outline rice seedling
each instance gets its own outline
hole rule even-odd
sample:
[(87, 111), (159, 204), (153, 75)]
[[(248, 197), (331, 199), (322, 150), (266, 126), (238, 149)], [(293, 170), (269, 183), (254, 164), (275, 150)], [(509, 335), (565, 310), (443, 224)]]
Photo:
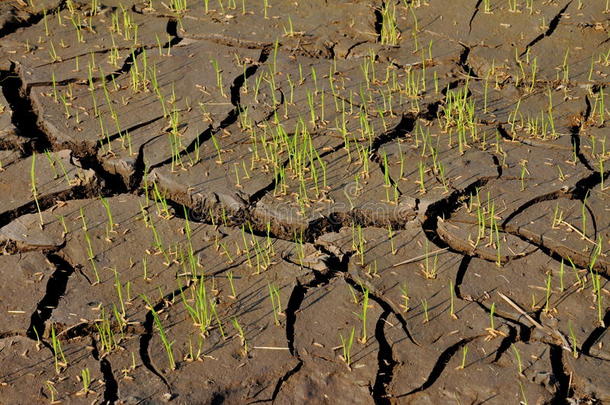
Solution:
[(519, 376), (523, 376), (523, 366), (521, 356), (519, 351), (515, 345), (513, 344), (512, 343), (511, 347), (515, 356), (516, 361), (517, 359), (518, 369), (519, 370), (518, 372)]
[(368, 339), (367, 330), (367, 315), (369, 307), (369, 289), (361, 285), (360, 288), (363, 295), (362, 301), (362, 305), (360, 313), (355, 313), (362, 323), (361, 334), (360, 340), (358, 339), (361, 344), (366, 344)]
[(82, 370), (81, 371), (80, 379), (82, 384), (82, 389), (76, 394), (79, 395), (86, 395), (93, 391), (90, 388), (91, 383), (91, 379), (90, 370), (86, 368)]
[(95, 322), (95, 327), (97, 331), (100, 345), (100, 351), (104, 353), (109, 353), (119, 345), (115, 337), (110, 320), (106, 315), (106, 312), (104, 308), (102, 308), (100, 319)]
[(408, 291), (407, 283), (405, 281), (400, 287), (401, 297), (403, 301), (403, 304), (401, 304), (401, 308), (402, 308), (404, 312), (408, 312), (409, 308), (410, 310), (409, 303), (410, 299)]
[(355, 332), (355, 327), (352, 327), (350, 332), (349, 337), (346, 338), (340, 333), (341, 346), (342, 350), (342, 358), (346, 364), (348, 368), (352, 369), (351, 368), (351, 350), (353, 345)]
[(37, 184), (36, 177), (36, 152), (34, 152), (31, 158), (32, 160), (30, 171), (31, 189), (32, 195), (34, 199), (39, 217), (39, 225), (42, 230), (44, 222), (38, 198)]
[(484, 330), (488, 331), (488, 336), (484, 339), (486, 340), (490, 340), (495, 338), (499, 336), (506, 337), (507, 335), (506, 333), (496, 329), (495, 326), (495, 314), (496, 306), (495, 302), (492, 302), (492, 304), (490, 308), (490, 326)]
[(248, 349), (249, 351), (248, 345), (246, 339), (245, 333), (242, 327), (239, 323), (236, 317), (232, 317), (231, 321), (234, 328), (237, 332), (240, 340), (240, 343), (242, 347), (242, 354), (245, 358), (248, 354)]
[(233, 280), (234, 280), (233, 272), (229, 271), (227, 274), (227, 277), (230, 285), (231, 293), (228, 297), (234, 300), (237, 299), (237, 294), (235, 289)]
[(423, 323), (428, 323), (429, 321), (429, 316), (428, 309), (429, 307), (427, 299), (422, 299), (420, 300), (424, 314), (424, 318)]
[(455, 299), (455, 292), (453, 282), (454, 281), (450, 280), (449, 288), (450, 292), (450, 315), (452, 319), (458, 319), (457, 315), (455, 313), (454, 303)]
[(380, 38), (381, 43), (385, 45), (397, 45), (400, 35), (397, 24), (395, 3), (391, 2), (384, 2), (382, 6), (380, 11), (382, 18), (382, 24)]
[(50, 404), (57, 404), (62, 402), (57, 400), (56, 399), (56, 395), (58, 395), (58, 391), (57, 390), (54, 386), (54, 382), (48, 380), (44, 383), (46, 387), (49, 392), (50, 398)]
[(550, 306), (550, 298), (552, 293), (551, 284), (552, 278), (552, 274), (550, 271), (547, 275), (546, 286), (545, 302), (545, 306), (544, 307), (543, 312), (548, 315), (551, 309)]
[(587, 190), (587, 192), (581, 203), (581, 222), (582, 226), (581, 231), (581, 239), (585, 239), (586, 238), (587, 230), (587, 217), (586, 213), (587, 207), (586, 203), (590, 192), (590, 190)]
[(424, 264), (422, 267), (422, 272), (426, 279), (436, 279), (438, 272), (437, 274), (438, 253), (435, 253), (434, 258), (431, 263), (430, 259), (429, 244), (427, 238), (425, 241), (425, 247)]
[(595, 272), (592, 275), (592, 282), (594, 295), (597, 306), (598, 324), (603, 328), (605, 327), (604, 318), (604, 313), (603, 300), (602, 289), (601, 276)]
[(207, 291), (204, 278), (200, 278), (197, 282), (193, 298), (194, 302), (192, 306), (189, 304), (187, 299), (183, 291), (181, 295), (184, 306), (193, 321), (194, 325), (200, 329), (200, 335), (205, 336), (212, 322), (212, 316), (207, 295)]
[(153, 321), (156, 328), (159, 334), (162, 343), (166, 351), (168, 361), (168, 365), (170, 370), (175, 370), (176, 364), (172, 347), (175, 341), (170, 342), (168, 338), (162, 323), (159, 317), (158, 313), (151, 304), (149, 300), (145, 295), (141, 295), (141, 297), (148, 307), (153, 317)]
[(568, 327), (571, 346), (572, 350), (572, 354), (574, 358), (578, 358), (579, 354), (578, 349), (577, 339), (572, 326), (571, 320), (568, 320)]
[(395, 232), (392, 229), (391, 225), (388, 225), (388, 238), (390, 242), (391, 250), (391, 254), (396, 256), (397, 250), (395, 247), (394, 241), (393, 237), (395, 236)]
[(467, 355), (468, 351), (468, 346), (466, 345), (465, 344), (462, 348), (462, 357), (460, 366), (459, 366), (455, 369), (459, 369), (462, 370), (465, 368), (466, 364)]
[(491, 9), (490, 0), (483, 0), (483, 5), (484, 13), (489, 14), (491, 14)]
[(55, 327), (53, 323), (51, 325), (51, 342), (54, 359), (55, 370), (58, 375), (63, 368), (67, 367), (68, 364), (62, 349), (61, 344), (56, 334)]
[(280, 315), (283, 315), (280, 296), (280, 292), (279, 287), (273, 284), (269, 283), (268, 286), (269, 294), (271, 302), (274, 317), (274, 321), (277, 326), (281, 326), (279, 318)]
[(527, 160), (523, 159), (524, 160), (521, 160), (519, 164), (521, 168), (520, 171), (520, 175), (521, 191), (525, 191), (525, 181), (526, 175), (530, 175), (530, 174), (527, 168)]

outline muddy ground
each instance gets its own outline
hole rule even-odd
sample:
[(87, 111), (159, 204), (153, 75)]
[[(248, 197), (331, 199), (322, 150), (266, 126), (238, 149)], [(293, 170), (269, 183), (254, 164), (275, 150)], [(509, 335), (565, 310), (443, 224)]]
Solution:
[(606, 1), (461, 0), (457, 1), (243, 1), (13, 0), (0, 3), (0, 404), (64, 403), (179, 404), (311, 403), (442, 404), (610, 404), (610, 286), (610, 151), (609, 138), (610, 11)]

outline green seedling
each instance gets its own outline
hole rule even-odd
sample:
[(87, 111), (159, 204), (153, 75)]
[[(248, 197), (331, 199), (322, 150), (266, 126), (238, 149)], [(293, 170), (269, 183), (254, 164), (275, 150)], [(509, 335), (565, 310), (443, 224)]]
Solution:
[(595, 298), (597, 304), (598, 320), (599, 323), (602, 328), (605, 328), (603, 308), (603, 300), (601, 279), (603, 278), (598, 274), (593, 272), (592, 277), (592, 281)]
[(429, 322), (428, 305), (427, 299), (422, 299), (421, 302), (424, 313), (424, 319), (423, 323), (427, 323)]
[(587, 192), (582, 202), (581, 207), (581, 221), (582, 225), (581, 234), (581, 239), (585, 239), (586, 237), (587, 224), (586, 207), (587, 209), (586, 202), (590, 192), (590, 190), (587, 190)]
[(187, 302), (184, 292), (181, 293), (184, 306), (191, 317), (195, 326), (199, 327), (201, 336), (206, 335), (212, 321), (212, 314), (210, 310), (210, 301), (208, 301), (207, 292), (204, 279), (200, 278), (194, 293), (194, 302), (192, 306)]
[(233, 317), (231, 321), (233, 326), (237, 332), (240, 339), (241, 347), (242, 345), (242, 353), (244, 357), (248, 355), (248, 347), (245, 335), (245, 333), (242, 327), (239, 323), (236, 317)]
[(81, 375), (80, 377), (83, 388), (79, 392), (78, 394), (82, 395), (86, 395), (91, 392), (94, 392), (90, 389), (91, 379), (90, 371), (88, 368), (84, 368), (86, 369), (81, 370)]
[(454, 306), (455, 294), (453, 282), (450, 280), (449, 288), (450, 292), (450, 314), (451, 318), (456, 319), (458, 319), (457, 315), (455, 313)]
[(409, 312), (407, 311), (411, 308), (409, 306), (409, 302), (410, 298), (408, 292), (407, 284), (405, 281), (400, 287), (401, 297), (403, 300), (403, 304), (401, 304), (401, 306), (404, 312)]
[(525, 390), (521, 381), (518, 381), (522, 398), (521, 403), (525, 404), (523, 405), (528, 405), (528, 403), (527, 398), (525, 394)]
[(340, 334), (341, 345), (342, 351), (342, 357), (345, 362), (347, 367), (351, 369), (351, 350), (353, 345), (355, 332), (355, 327), (352, 327), (350, 334), (348, 338), (344, 338), (342, 334)]
[(426, 279), (436, 279), (438, 273), (437, 270), (438, 257), (438, 253), (435, 254), (431, 264), (430, 258), (429, 245), (427, 238), (425, 241), (425, 248), (424, 263), (422, 271)]
[(159, 336), (164, 347), (165, 348), (168, 360), (168, 363), (170, 370), (175, 370), (176, 366), (174, 355), (172, 347), (175, 341), (170, 342), (167, 336), (157, 312), (150, 304), (145, 296), (142, 296), (147, 303), (149, 307), (153, 317), (154, 323), (157, 329)]
[(459, 369), (463, 370), (465, 368), (466, 364), (467, 355), (468, 351), (468, 346), (466, 345), (465, 344), (462, 348), (462, 358), (460, 366), (455, 369)]
[(268, 288), (274, 316), (274, 321), (277, 327), (281, 325), (279, 318), (280, 315), (283, 315), (280, 296), (280, 292), (279, 287), (273, 284), (268, 284)]
[(551, 310), (550, 305), (550, 298), (552, 293), (551, 284), (552, 278), (551, 280), (552, 274), (550, 271), (547, 276), (546, 287), (545, 306), (543, 312), (548, 315), (549, 311)]
[(518, 366), (518, 372), (521, 377), (523, 374), (523, 366), (521, 356), (519, 351), (515, 345), (513, 343), (511, 346), (513, 351), (515, 355), (515, 358), (517, 362)]
[(380, 38), (382, 44), (389, 45), (397, 45), (400, 37), (400, 32), (398, 28), (396, 16), (396, 10), (395, 3), (391, 2), (384, 2), (382, 7), (380, 11), (382, 16), (382, 24)]
[(54, 359), (55, 369), (56, 373), (59, 374), (63, 368), (67, 367), (67, 361), (64, 354), (62, 349), (61, 344), (56, 334), (54, 324), (51, 324), (51, 336), (52, 350), (54, 355)]
[(363, 295), (361, 312), (358, 314), (356, 314), (361, 321), (362, 322), (361, 337), (358, 341), (362, 344), (366, 344), (368, 339), (367, 332), (367, 316), (369, 305), (369, 289), (361, 285), (361, 290)]
[(45, 384), (46, 387), (49, 392), (50, 396), (50, 404), (58, 404), (62, 402), (57, 400), (56, 401), (56, 396), (58, 393), (57, 389), (54, 387), (54, 383), (51, 381), (46, 381)]
[(560, 290), (562, 293), (565, 289), (564, 284), (564, 261), (563, 257), (561, 258), (559, 274), (560, 280)]
[(579, 354), (578, 349), (577, 339), (572, 326), (571, 320), (568, 320), (568, 328), (569, 330), (570, 340), (572, 348), (572, 353), (574, 358), (578, 358)]
[(231, 271), (227, 273), (227, 277), (229, 281), (231, 291), (231, 295), (228, 297), (234, 300), (237, 299), (237, 294), (234, 285), (234, 281), (233, 283), (234, 278), (233, 274)]
[(106, 312), (104, 308), (102, 308), (100, 319), (95, 322), (95, 327), (97, 331), (99, 337), (100, 347), (100, 351), (104, 353), (110, 353), (113, 349), (117, 347), (117, 342), (115, 338), (110, 319), (106, 317)]
[(32, 162), (30, 171), (31, 183), (31, 191), (36, 204), (37, 210), (39, 217), (39, 223), (41, 230), (44, 225), (44, 221), (42, 215), (40, 205), (38, 199), (38, 194), (36, 182), (36, 152), (33, 152), (32, 158)]

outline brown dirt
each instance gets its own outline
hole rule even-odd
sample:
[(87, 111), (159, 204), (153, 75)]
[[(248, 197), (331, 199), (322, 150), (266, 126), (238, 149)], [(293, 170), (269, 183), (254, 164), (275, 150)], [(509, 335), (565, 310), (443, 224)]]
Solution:
[(62, 403), (163, 404), (219, 403), (410, 404), (469, 403), (610, 404), (609, 366), (610, 166), (607, 140), (610, 13), (603, 1), (514, 2), (490, 1), (216, 1), (151, 1), (10, 0), (0, 6), (0, 404)]

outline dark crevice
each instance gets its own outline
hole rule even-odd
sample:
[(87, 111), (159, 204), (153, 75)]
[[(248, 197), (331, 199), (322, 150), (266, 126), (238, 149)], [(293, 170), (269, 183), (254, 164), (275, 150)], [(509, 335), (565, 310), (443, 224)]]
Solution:
[[(374, 11), (374, 15), (375, 19), (374, 24), (374, 30), (376, 34), (377, 38), (377, 42), (381, 42), (381, 37), (383, 22), (383, 17), (380, 8), (375, 8)], [(382, 6), (383, 8), (383, 3)]]
[(377, 359), (378, 361), (378, 369), (374, 384), (372, 388), (372, 396), (375, 404), (381, 405), (390, 404), (389, 396), (386, 390), (387, 385), (391, 383), (393, 376), (394, 367), (397, 365), (397, 361), (393, 357), (392, 347), (386, 339), (384, 329), (388, 317), (390, 312), (385, 309), (377, 321), (375, 329), (375, 337), (378, 343), (379, 347)]
[(294, 337), (296, 317), (296, 312), (300, 307), (304, 299), (307, 287), (305, 287), (297, 281), (297, 285), (294, 287), (289, 299), (285, 312), (286, 318), (286, 334), (287, 344), (291, 355), (297, 357), (299, 356), (294, 347)]
[(553, 34), (559, 23), (564, 13), (572, 2), (574, 0), (570, 0), (559, 12), (558, 14), (554, 16), (552, 20), (550, 21), (548, 29), (543, 33), (539, 35), (527, 44), (523, 52), (519, 55), (520, 57), (526, 54), (529, 48), (530, 48), (540, 41), (546, 37), (548, 37)]
[[(246, 69), (244, 73), (235, 78), (230, 87), (231, 103), (234, 107), (220, 123), (216, 129), (210, 126), (202, 132), (185, 148), (180, 153), (181, 158), (195, 151), (201, 145), (210, 139), (214, 133), (219, 132), (236, 122), (242, 111), (240, 100), (240, 91), (247, 78), (255, 74), (258, 69), (267, 59), (270, 52), (268, 48), (264, 48), (261, 53), (257, 62)], [(150, 167), (151, 169), (172, 163), (174, 156)]]
[(417, 117), (410, 113), (408, 114), (403, 114), (399, 123), (391, 130), (380, 135), (373, 140), (371, 147), (371, 155), (373, 160), (379, 163), (381, 160), (378, 154), (380, 147), (387, 143), (404, 136), (413, 130), (414, 128)]
[(563, 349), (557, 345), (550, 344), (550, 359), (552, 372), (556, 382), (557, 388), (554, 396), (551, 401), (551, 405), (561, 405), (569, 403), (567, 399), (571, 396), (570, 383), (571, 377), (566, 374), (563, 362)]
[(38, 198), (38, 206), (36, 205), (36, 201), (31, 201), (14, 209), (0, 213), (0, 227), (4, 226), (22, 215), (33, 213), (37, 213), (39, 206), (41, 212), (53, 207), (59, 200), (64, 201), (75, 199), (80, 199), (89, 198), (97, 196), (95, 192), (99, 191), (99, 183), (93, 182), (91, 184), (79, 186), (75, 186), (67, 190), (49, 194), (39, 197)]
[(147, 145), (158, 138), (159, 137), (153, 137), (140, 145), (136, 159), (134, 165), (134, 173), (131, 177), (130, 181), (128, 186), (130, 190), (134, 191), (138, 189), (141, 185), (142, 181), (146, 181), (147, 169), (148, 171), (147, 164), (144, 158), (144, 150)]
[(140, 337), (140, 343), (139, 352), (143, 365), (163, 382), (169, 390), (171, 395), (173, 390), (167, 379), (159, 372), (153, 364), (149, 352), (149, 346), (153, 336), (153, 327), (154, 321), (153, 310), (157, 313), (172, 303), (176, 296), (178, 296), (185, 290), (191, 286), (193, 282), (189, 281), (187, 285), (181, 287), (167, 294), (147, 312), (143, 326), (144, 330)]
[(125, 134), (134, 132), (134, 131), (152, 124), (164, 118), (165, 116), (161, 115), (151, 119), (138, 123), (128, 128), (123, 129), (119, 132), (107, 135), (104, 139), (100, 139), (98, 142), (98, 147), (101, 147), (103, 152), (104, 145), (108, 145), (115, 140), (122, 138)]
[[(408, 339), (415, 345), (419, 346), (419, 344), (414, 338), (411, 334), (408, 328), (406, 320), (401, 313), (394, 308), (388, 301), (382, 298), (380, 294), (377, 294), (373, 291), (369, 290), (369, 298), (379, 305), (383, 310), (388, 312), (394, 315), (397, 319), (401, 325), (401, 327)], [(346, 273), (346, 282), (353, 288), (357, 291), (364, 293), (363, 288), (367, 288), (352, 278)]]
[(128, 186), (120, 175), (110, 173), (104, 169), (99, 161), (98, 161), (96, 156), (84, 156), (79, 161), (83, 169), (88, 170), (93, 170), (100, 180), (101, 186), (96, 192), (94, 196), (104, 195), (107, 197), (128, 192)]
[(418, 114), (418, 118), (421, 118), (427, 121), (432, 121), (436, 119), (437, 119), (439, 111), (440, 108), (444, 101), (440, 100), (435, 102), (429, 103), (427, 105), (425, 111), (423, 111)]
[(463, 282), (464, 277), (472, 259), (471, 256), (464, 255), (461, 261), (457, 272), (455, 281), (454, 286), (454, 292), (456, 297), (460, 299), (464, 299), (461, 294), (461, 285)]
[(492, 159), (497, 171), (498, 175), (497, 177), (498, 179), (502, 177), (503, 171), (502, 165), (501, 165), (497, 156), (493, 155), (492, 154)]
[(122, 66), (117, 70), (104, 76), (104, 82), (110, 82), (115, 79), (119, 76), (129, 72), (134, 63), (135, 59), (143, 52), (145, 48), (141, 46), (136, 48), (132, 50), (128, 57), (124, 61)]
[(3, 93), (12, 111), (11, 121), (16, 130), (18, 135), (31, 140), (31, 144), (27, 146), (23, 153), (29, 154), (33, 151), (43, 152), (45, 150), (53, 148), (47, 137), (46, 133), (40, 128), (38, 116), (34, 110), (27, 90), (24, 88), (22, 80), (16, 72), (16, 66), (12, 63), (9, 71), (0, 71), (0, 82)]
[(475, 5), (475, 9), (469, 21), (469, 34), (471, 33), (472, 29), (472, 24), (476, 16), (479, 12), (480, 10), (480, 6), (482, 2), (482, 0), (477, 0), (476, 4)]
[[(271, 402), (275, 401), (276, 398), (280, 391), (283, 384), (292, 376), (297, 373), (301, 369), (303, 365), (303, 361), (299, 361), (295, 367), (288, 371), (285, 375), (278, 379), (271, 398)], [(268, 402), (266, 401), (260, 401), (263, 402)]]
[(563, 191), (558, 190), (535, 197), (521, 205), (507, 216), (503, 221), (500, 228), (505, 228), (507, 224), (519, 215), (529, 208), (541, 202), (555, 200), (565, 195)]
[(602, 175), (605, 182), (610, 175), (610, 169), (602, 174), (599, 172), (595, 172), (584, 178), (583, 178), (576, 183), (569, 192), (566, 193), (569, 198), (581, 201), (584, 201), (585, 198), (590, 191), (592, 189), (601, 183)]
[(458, 61), (458, 64), (467, 75), (476, 78), (478, 78), (478, 76), (472, 67), (467, 63), (469, 55), (471, 51), (470, 47), (463, 44), (460, 44), (463, 48)]
[[(14, 20), (7, 22), (0, 30), (0, 38), (4, 37), (13, 33), (19, 29), (29, 27), (35, 25), (43, 19), (44, 15), (43, 11), (36, 13), (28, 13), (28, 17), (21, 19), (17, 16), (15, 16)], [(55, 7), (46, 11), (46, 15), (52, 15), (59, 11), (64, 10), (66, 1), (62, 1)]]
[[(122, 66), (117, 70), (104, 76), (104, 81), (107, 82), (111, 81), (124, 74), (129, 73), (136, 59), (147, 47), (143, 46), (139, 46), (139, 47), (132, 49), (131, 53), (125, 60)], [(162, 46), (163, 49), (167, 49), (179, 44), (183, 39), (177, 35), (177, 21), (173, 19), (169, 19), (166, 28), (166, 33), (172, 37)]]
[(51, 253), (46, 256), (48, 260), (56, 269), (47, 282), (46, 290), (45, 294), (37, 305), (36, 309), (30, 318), (30, 324), (26, 333), (27, 337), (34, 340), (42, 339), (45, 331), (45, 323), (51, 316), (53, 311), (58, 305), (62, 296), (66, 291), (67, 285), (70, 277), (74, 272), (74, 267), (59, 255)]
[(241, 113), (241, 97), (240, 92), (243, 85), (248, 78), (255, 74), (258, 69), (268, 58), (270, 53), (269, 49), (265, 48), (262, 49), (257, 62), (247, 68), (244, 73), (235, 78), (235, 79), (230, 87), (231, 100), (231, 104), (238, 110), (237, 113)]
[(587, 106), (585, 111), (581, 120), (577, 125), (573, 125), (569, 128), (571, 139), (571, 143), (575, 154), (581, 164), (591, 171), (596, 171), (590, 164), (582, 152), (580, 148), (580, 132), (584, 124), (587, 120), (590, 114), (591, 110), (591, 105), (587, 95), (585, 97), (585, 101)]
[(603, 319), (604, 325), (606, 326), (599, 326), (595, 328), (587, 338), (586, 338), (581, 347), (581, 351), (586, 355), (591, 355), (591, 348), (597, 341), (607, 330), (610, 323), (610, 310), (607, 310)]
[(496, 352), (496, 354), (491, 363), (495, 363), (500, 360), (502, 356), (511, 346), (517, 339), (517, 332), (515, 328), (507, 324), (509, 331), (507, 336), (503, 338)]
[(456, 343), (450, 346), (442, 352), (425, 382), (419, 387), (405, 394), (398, 396), (397, 398), (408, 396), (427, 389), (433, 385), (440, 376), (453, 356), (464, 346), (478, 337), (471, 337), (463, 339)]
[(179, 36), (177, 31), (178, 21), (174, 19), (169, 19), (166, 28), (166, 33), (172, 37), (164, 46), (164, 48), (169, 48), (176, 45), (181, 42), (182, 38)]
[(114, 376), (110, 362), (104, 357), (100, 358), (99, 350), (97, 346), (97, 342), (92, 337), (92, 344), (93, 348), (92, 355), (96, 361), (100, 362), (100, 372), (102, 373), (104, 384), (104, 404), (113, 404), (119, 399), (118, 392), (118, 384)]
[(437, 229), (438, 227), (438, 219), (442, 218), (446, 220), (450, 218), (452, 213), (460, 207), (462, 202), (472, 194), (476, 193), (476, 189), (484, 186), (492, 179), (488, 178), (480, 178), (475, 181), (462, 190), (457, 190), (453, 192), (448, 196), (431, 204), (427, 207), (422, 225), (422, 228), (429, 240), (434, 243), (440, 248), (450, 248), (438, 235)]

